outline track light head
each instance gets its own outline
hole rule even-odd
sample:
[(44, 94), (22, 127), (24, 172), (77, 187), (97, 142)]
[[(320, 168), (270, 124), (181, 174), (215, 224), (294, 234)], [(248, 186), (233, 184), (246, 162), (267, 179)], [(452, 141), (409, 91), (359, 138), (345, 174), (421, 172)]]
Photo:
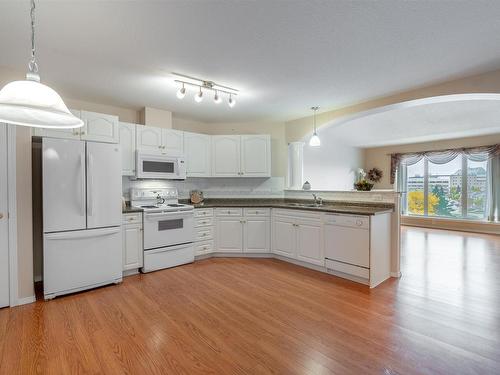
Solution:
[(217, 104), (221, 103), (222, 100), (218, 94), (218, 91), (215, 91), (214, 98), (214, 102)]
[(199, 91), (195, 96), (194, 98), (197, 103), (200, 103), (203, 99), (203, 93), (201, 89), (201, 88), (200, 86)]
[(186, 93), (186, 88), (185, 90), (184, 83), (183, 85), (177, 92), (177, 98), (182, 99), (184, 98)]
[(234, 98), (233, 99), (232, 94), (230, 94), (229, 97), (228, 104), (230, 108), (231, 106), (231, 108), (235, 106), (236, 102)]

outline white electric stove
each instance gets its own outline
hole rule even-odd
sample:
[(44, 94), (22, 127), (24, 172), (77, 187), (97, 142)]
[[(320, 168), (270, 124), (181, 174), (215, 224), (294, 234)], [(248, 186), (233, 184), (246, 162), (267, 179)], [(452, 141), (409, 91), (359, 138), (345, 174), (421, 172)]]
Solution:
[(174, 188), (139, 189), (131, 188), (130, 193), (132, 207), (141, 208), (144, 212), (144, 265), (141, 272), (148, 272), (194, 262), (194, 207), (192, 206), (178, 203), (178, 191)]

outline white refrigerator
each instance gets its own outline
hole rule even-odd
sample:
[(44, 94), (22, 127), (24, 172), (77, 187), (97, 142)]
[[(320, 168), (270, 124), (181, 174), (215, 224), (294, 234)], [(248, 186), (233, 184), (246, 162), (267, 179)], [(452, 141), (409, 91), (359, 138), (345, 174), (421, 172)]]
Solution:
[(84, 141), (42, 138), (42, 150), (43, 230), (44, 234), (43, 259), (43, 279), (45, 300), (58, 296), (111, 283), (119, 283), (122, 279), (121, 195), (122, 197), (121, 160), (119, 145)]

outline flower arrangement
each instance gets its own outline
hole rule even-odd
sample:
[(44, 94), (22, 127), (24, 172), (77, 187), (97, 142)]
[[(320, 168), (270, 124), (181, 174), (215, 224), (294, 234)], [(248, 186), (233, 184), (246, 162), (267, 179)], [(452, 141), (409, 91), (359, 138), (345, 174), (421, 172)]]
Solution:
[(366, 172), (361, 168), (360, 167), (357, 171), (357, 181), (354, 185), (354, 188), (359, 191), (369, 191), (373, 188), (374, 184), (369, 182), (366, 178)]

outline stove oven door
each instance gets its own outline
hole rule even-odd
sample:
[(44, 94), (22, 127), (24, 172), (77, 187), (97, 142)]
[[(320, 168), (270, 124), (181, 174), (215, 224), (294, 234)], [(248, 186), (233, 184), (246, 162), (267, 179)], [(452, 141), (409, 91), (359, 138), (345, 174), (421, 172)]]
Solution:
[(194, 220), (193, 211), (186, 211), (182, 212), (144, 212), (144, 250), (189, 243), (194, 241)]

